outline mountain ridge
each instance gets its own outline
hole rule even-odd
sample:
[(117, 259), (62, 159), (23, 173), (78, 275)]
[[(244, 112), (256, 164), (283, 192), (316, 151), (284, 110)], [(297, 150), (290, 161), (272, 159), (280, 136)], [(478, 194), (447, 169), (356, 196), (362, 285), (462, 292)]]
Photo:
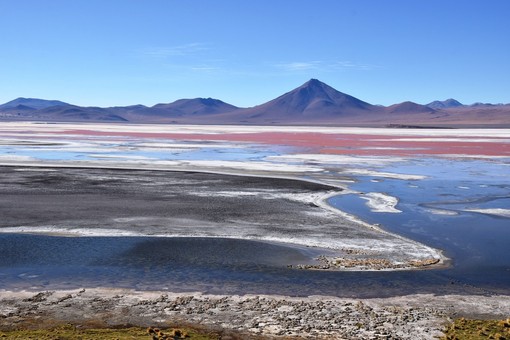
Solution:
[(417, 103), (410, 101), (406, 101), (401, 103), (391, 105), (391, 106), (386, 107), (386, 111), (393, 113), (415, 114), (418, 113), (432, 113), (436, 112), (436, 110), (426, 105), (417, 104)]
[(53, 106), (64, 105), (70, 105), (70, 104), (57, 100), (49, 100), (34, 98), (28, 98), (20, 97), (0, 105), (0, 109), (14, 108), (15, 107), (21, 105), (35, 109), (42, 109)]
[(218, 99), (214, 99), (209, 97), (209, 98), (180, 99), (168, 104), (157, 104), (151, 107), (152, 108), (161, 111), (170, 111), (175, 114), (180, 115), (191, 114), (195, 115), (199, 115), (221, 113), (227, 112), (235, 110), (240, 108), (224, 102)]
[(466, 106), (455, 100), (436, 101), (423, 105), (408, 101), (388, 106), (374, 105), (342, 92), (316, 79), (312, 78), (300, 86), (264, 103), (248, 108), (241, 108), (214, 98), (202, 98), (180, 99), (170, 103), (162, 103), (151, 106), (139, 105), (108, 107), (83, 107), (56, 100), (49, 100), (21, 97), (0, 105), (0, 120), (18, 120), (87, 122), (91, 121), (112, 122), (205, 124), (295, 125), (353, 125), (376, 126), (418, 125), (455, 125), (486, 126), (490, 125), (510, 127), (510, 105), (496, 105), (486, 104)]

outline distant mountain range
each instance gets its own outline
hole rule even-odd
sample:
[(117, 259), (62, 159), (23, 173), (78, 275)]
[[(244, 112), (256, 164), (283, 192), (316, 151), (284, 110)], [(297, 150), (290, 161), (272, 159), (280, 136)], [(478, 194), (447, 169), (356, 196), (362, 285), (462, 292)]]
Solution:
[(0, 105), (0, 109), (16, 108), (20, 108), (22, 109), (27, 108), (32, 110), (37, 109), (42, 109), (54, 106), (69, 105), (69, 104), (56, 100), (48, 100), (29, 98), (18, 98), (4, 104)]
[(28, 98), (19, 98), (4, 104), (0, 105), (0, 120), (6, 121), (93, 122), (172, 123), (191, 124), (239, 124), (262, 125), (308, 125), (383, 126), (414, 127), (412, 126), (446, 127), (467, 126), (510, 127), (510, 104), (488, 104), (478, 103), (471, 105), (464, 105), (453, 99), (442, 101), (434, 101), (426, 105), (422, 105), (408, 101), (386, 107), (368, 103), (347, 94), (340, 92), (316, 79), (312, 79), (297, 88), (263, 104), (248, 108), (240, 108), (217, 99), (207, 98), (182, 99), (166, 104), (158, 104), (151, 107), (136, 105), (121, 107), (82, 107), (56, 100), (48, 100)]

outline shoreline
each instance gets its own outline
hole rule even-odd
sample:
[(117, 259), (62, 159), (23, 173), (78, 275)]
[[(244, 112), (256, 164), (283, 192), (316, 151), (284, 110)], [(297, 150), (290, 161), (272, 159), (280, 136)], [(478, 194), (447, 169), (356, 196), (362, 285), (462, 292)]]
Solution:
[[(345, 192), (341, 193), (337, 193), (327, 194), (314, 203), (339, 215), (348, 220), (358, 224), (364, 227), (376, 230), (379, 232), (398, 238), (407, 242), (413, 243), (418, 246), (424, 246), (437, 252), (439, 258), (437, 262), (422, 263), (418, 263), (414, 266), (397, 268), (375, 269), (376, 270), (408, 270), (439, 269), (444, 269), (449, 267), (452, 260), (444, 255), (444, 250), (431, 247), (414, 240), (410, 239), (398, 234), (390, 232), (382, 228), (377, 225), (366, 222), (357, 216), (345, 212), (335, 207), (328, 203), (329, 199), (337, 195), (345, 194)], [(326, 259), (328, 264), (334, 266), (335, 259)]]

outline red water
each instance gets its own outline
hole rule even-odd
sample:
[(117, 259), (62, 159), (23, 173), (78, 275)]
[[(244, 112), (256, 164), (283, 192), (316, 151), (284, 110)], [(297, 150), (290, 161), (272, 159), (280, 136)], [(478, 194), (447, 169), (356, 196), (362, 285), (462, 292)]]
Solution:
[[(409, 136), (399, 135), (351, 134), (334, 134), (314, 132), (265, 132), (213, 134), (183, 133), (118, 132), (110, 132), (86, 130), (69, 130), (58, 133), (69, 135), (150, 138), (170, 139), (180, 141), (222, 141), (256, 143), (273, 145), (292, 146), (301, 148), (303, 152), (329, 154), (358, 155), (397, 156), (432, 155), (456, 155), (510, 156), (510, 143), (505, 139), (494, 137), (484, 137), (485, 142), (473, 142), (465, 141), (465, 136), (456, 141), (448, 141), (440, 140), (445, 137), (413, 137), (413, 141), (400, 140)], [(447, 137), (452, 140), (456, 137)]]

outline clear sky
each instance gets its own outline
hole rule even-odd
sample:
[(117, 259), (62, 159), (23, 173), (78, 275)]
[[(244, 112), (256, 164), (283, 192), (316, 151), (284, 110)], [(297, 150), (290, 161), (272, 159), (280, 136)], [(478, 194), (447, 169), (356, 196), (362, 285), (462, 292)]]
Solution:
[(213, 97), (238, 106), (253, 106), (274, 98), (314, 77), (339, 90), (371, 103), (387, 105), (408, 100), (423, 103), (452, 97), (466, 104), (477, 102), (510, 103), (510, 0), (504, 0), (312, 0), (0, 0), (0, 104), (18, 97), (57, 99), (79, 105), (115, 106), (119, 105), (168, 103), (180, 98)]

